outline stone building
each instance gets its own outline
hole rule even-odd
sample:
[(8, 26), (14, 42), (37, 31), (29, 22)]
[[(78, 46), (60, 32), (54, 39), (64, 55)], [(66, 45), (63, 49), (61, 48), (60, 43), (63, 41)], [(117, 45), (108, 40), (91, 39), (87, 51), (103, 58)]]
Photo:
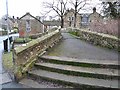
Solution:
[[(67, 27), (74, 27), (74, 11), (75, 13), (74, 9), (70, 9), (69, 11), (68, 9), (64, 15), (64, 25), (65, 29)], [(80, 27), (81, 17), (79, 13), (77, 13), (76, 23), (76, 27), (79, 28)]]
[(19, 25), (19, 33), (20, 37), (25, 37), (26, 35), (30, 35), (28, 36), (38, 34), (40, 33), (43, 33), (44, 31), (44, 26), (42, 22), (41, 22), (39, 17), (38, 16), (36, 17), (33, 16), (29, 13), (27, 13), (18, 19), (20, 20), (18, 21)]
[[(62, 23), (58, 20), (53, 20), (51, 21), (45, 20), (43, 21), (44, 25), (48, 31), (53, 28), (55, 27), (59, 27), (61, 24)], [(45, 31), (46, 31), (46, 30), (45, 29)]]
[(94, 12), (89, 15), (89, 22), (99, 21), (103, 20), (103, 18), (100, 14), (96, 12), (96, 8), (94, 6), (93, 11)]
[[(7, 22), (6, 15), (2, 17), (0, 21), (1, 25), (1, 27), (3, 30), (7, 30)], [(10, 17), (8, 17), (9, 28), (10, 32), (14, 27), (14, 19)]]
[[(96, 9), (94, 6), (93, 11), (93, 13), (77, 13), (76, 26), (78, 28), (88, 28), (90, 23), (96, 21), (96, 20), (99, 21), (103, 20), (102, 16), (98, 13), (97, 14)], [(67, 10), (64, 16), (64, 25), (65, 29), (67, 27), (74, 27), (74, 14), (75, 10), (73, 9), (69, 9), (71, 10)]]

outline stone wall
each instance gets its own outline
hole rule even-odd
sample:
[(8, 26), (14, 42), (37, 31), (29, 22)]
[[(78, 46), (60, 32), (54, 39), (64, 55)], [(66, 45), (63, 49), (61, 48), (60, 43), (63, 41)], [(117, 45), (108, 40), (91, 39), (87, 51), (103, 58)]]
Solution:
[(86, 30), (78, 29), (73, 30), (76, 31), (78, 36), (80, 37), (80, 39), (87, 41), (95, 45), (100, 45), (98, 46), (106, 47), (112, 49), (114, 49), (120, 51), (119, 44), (118, 44), (120, 41), (120, 39), (117, 37), (111, 35), (100, 33), (95, 32), (91, 31), (87, 30), (89, 29)]
[(53, 46), (58, 42), (59, 42), (59, 41), (62, 37), (59, 31), (60, 30), (56, 30), (56, 31), (49, 33), (37, 39), (33, 40), (26, 45), (27, 46), (22, 46), (14, 48), (14, 58), (15, 66), (17, 67), (15, 72), (15, 76), (17, 79), (17, 80), (21, 78), (22, 77), (24, 72), (26, 72), (31, 65), (35, 61), (37, 60), (37, 55), (38, 55), (47, 49)]

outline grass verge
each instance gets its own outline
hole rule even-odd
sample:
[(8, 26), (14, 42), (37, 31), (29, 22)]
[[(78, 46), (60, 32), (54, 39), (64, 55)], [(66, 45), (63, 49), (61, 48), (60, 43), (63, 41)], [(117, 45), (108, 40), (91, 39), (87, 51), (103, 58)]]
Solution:
[(76, 32), (74, 31), (70, 31), (69, 33), (76, 36), (80, 36), (79, 35), (77, 31)]
[(4, 52), (2, 57), (3, 63), (4, 68), (8, 70), (13, 70), (13, 61), (12, 50), (11, 52), (7, 53), (9, 52)]

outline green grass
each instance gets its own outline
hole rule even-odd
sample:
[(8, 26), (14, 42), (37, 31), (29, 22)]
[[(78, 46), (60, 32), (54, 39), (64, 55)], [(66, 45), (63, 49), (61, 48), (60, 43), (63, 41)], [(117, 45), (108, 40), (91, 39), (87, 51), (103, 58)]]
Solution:
[(32, 40), (33, 39), (27, 38), (16, 38), (14, 42), (17, 43), (26, 43)]
[(80, 36), (78, 34), (78, 32), (72, 31), (70, 32), (69, 33), (76, 36)]
[(3, 61), (4, 68), (8, 70), (13, 70), (13, 60), (12, 51), (8, 53), (8, 52), (3, 53), (2, 59)]

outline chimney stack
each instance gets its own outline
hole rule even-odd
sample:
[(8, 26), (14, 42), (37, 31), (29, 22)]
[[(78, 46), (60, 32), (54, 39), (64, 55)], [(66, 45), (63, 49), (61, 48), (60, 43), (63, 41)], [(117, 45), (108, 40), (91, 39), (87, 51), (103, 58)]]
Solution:
[(97, 12), (96, 11), (96, 7), (93, 8), (93, 13)]
[(13, 18), (14, 20), (14, 15)]

